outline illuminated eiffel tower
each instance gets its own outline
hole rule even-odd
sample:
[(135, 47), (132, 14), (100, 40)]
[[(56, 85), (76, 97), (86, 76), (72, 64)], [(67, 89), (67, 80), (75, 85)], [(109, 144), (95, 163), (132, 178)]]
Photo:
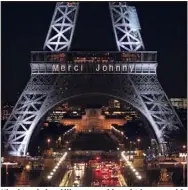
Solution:
[[(31, 61), (31, 69), (32, 73), (30, 79), (17, 102), (8, 120), (3, 128), (3, 132), (5, 141), (5, 147), (9, 155), (26, 155), (31, 136), (35, 128), (49, 110), (60, 103), (68, 100), (72, 98), (90, 94), (97, 95), (104, 95), (119, 99), (130, 104), (143, 114), (149, 122), (155, 138), (161, 149), (162, 154), (166, 152), (166, 141), (168, 141), (172, 133), (181, 129), (182, 125), (177, 115), (169, 101), (157, 78), (156, 69), (157, 67), (156, 52), (148, 52), (144, 51), (144, 45), (140, 33), (140, 26), (136, 10), (134, 6), (128, 6), (126, 2), (109, 2), (109, 7), (117, 48), (120, 53), (125, 52), (134, 54), (138, 53), (141, 57), (140, 61), (135, 63), (135, 69), (133, 73), (104, 75), (105, 74), (94, 75), (90, 74), (78, 75), (70, 75), (59, 73), (48, 73), (53, 64), (46, 59), (46, 54), (51, 52), (57, 55), (62, 52), (66, 52), (70, 50), (72, 40), (75, 28), (79, 7), (79, 3), (73, 2), (57, 2), (48, 33), (44, 45), (43, 52), (33, 52), (31, 56), (39, 55), (43, 57), (40, 62), (33, 59)], [(155, 56), (151, 59), (146, 59), (145, 56)]]

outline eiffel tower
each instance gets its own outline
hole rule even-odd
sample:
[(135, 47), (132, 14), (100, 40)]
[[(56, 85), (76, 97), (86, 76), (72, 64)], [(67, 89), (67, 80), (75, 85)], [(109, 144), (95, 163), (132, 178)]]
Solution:
[(79, 2), (57, 2), (48, 33), (43, 48), (43, 52), (32, 52), (32, 56), (37, 54), (42, 57), (38, 61), (31, 59), (31, 75), (30, 79), (18, 100), (9, 118), (3, 128), (3, 132), (6, 152), (10, 155), (19, 156), (27, 154), (28, 147), (33, 131), (41, 120), (47, 113), (47, 112), (60, 103), (67, 100), (84, 95), (104, 95), (119, 99), (131, 105), (143, 114), (148, 121), (158, 144), (163, 154), (167, 151), (167, 147), (166, 143), (170, 138), (172, 133), (180, 130), (183, 126), (181, 122), (169, 101), (169, 100), (158, 80), (156, 71), (157, 67), (157, 62), (156, 57), (151, 59), (146, 59), (143, 57), (151, 54), (156, 56), (156, 52), (150, 52), (144, 51), (144, 44), (142, 40), (140, 32), (141, 28), (135, 7), (128, 6), (126, 2), (109, 2), (109, 9), (117, 47), (117, 52), (122, 53), (126, 52), (135, 54), (140, 53), (141, 57), (140, 63), (133, 63), (136, 65), (134, 73), (118, 74), (113, 74), (109, 75), (101, 74), (96, 75), (88, 74), (77, 75), (57, 73), (48, 73), (51, 66), (46, 57), (47, 54), (54, 53), (57, 55), (62, 52), (69, 53), (74, 32), (79, 8)]

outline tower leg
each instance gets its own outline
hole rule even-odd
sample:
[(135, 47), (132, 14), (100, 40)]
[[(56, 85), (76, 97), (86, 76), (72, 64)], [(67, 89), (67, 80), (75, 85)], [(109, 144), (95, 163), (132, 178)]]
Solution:
[(3, 126), (3, 131), (5, 147), (9, 153), (9, 154), (17, 156), (24, 155), (26, 155), (27, 148), (30, 137), (33, 131), (34, 127), (31, 127), (36, 125), (35, 121), (37, 121), (37, 117), (38, 118), (42, 116), (39, 114), (42, 107), (49, 92), (52, 88), (55, 80), (57, 76), (53, 75), (32, 75), (30, 80), (27, 85), (17, 102), (11, 114), (4, 127)]

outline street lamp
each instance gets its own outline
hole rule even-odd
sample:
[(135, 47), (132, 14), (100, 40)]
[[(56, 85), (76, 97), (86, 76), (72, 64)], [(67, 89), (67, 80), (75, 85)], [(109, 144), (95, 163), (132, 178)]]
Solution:
[(60, 135), (58, 139), (58, 140), (60, 144), (62, 139)]
[(28, 174), (29, 173), (31, 169), (31, 165), (29, 164), (28, 164), (25, 166), (25, 170), (23, 174), (24, 176), (24, 181), (28, 180), (29, 179)]
[(129, 160), (130, 162), (130, 157), (131, 151), (132, 147), (131, 149), (132, 141), (130, 141), (129, 144)]
[(139, 148), (139, 144), (141, 140), (140, 138), (137, 139), (138, 145), (138, 150)]
[(121, 140), (123, 143), (124, 137), (124, 132), (121, 132)]
[(6, 166), (6, 186), (8, 186), (8, 166), (11, 165), (17, 165), (19, 163), (12, 162), (14, 163), (8, 162), (4, 162), (1, 164)]
[(27, 171), (30, 171), (31, 167), (28, 163), (25, 168)]
[(51, 141), (51, 139), (49, 137), (47, 140), (48, 148), (49, 150), (49, 145)]
[(188, 163), (184, 162), (181, 162), (183, 166), (183, 187), (187, 186), (185, 184), (185, 165)]
[(182, 147), (185, 152), (186, 149), (186, 145), (183, 145)]
[(6, 164), (6, 187), (8, 183), (8, 179), (7, 181), (8, 177), (8, 164)]

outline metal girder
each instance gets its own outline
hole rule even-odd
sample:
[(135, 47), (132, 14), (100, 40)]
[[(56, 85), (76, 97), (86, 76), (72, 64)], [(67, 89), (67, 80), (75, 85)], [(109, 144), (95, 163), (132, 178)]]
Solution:
[[(79, 75), (72, 76), (58, 75), (43, 75), (33, 75), (15, 107), (11, 115), (3, 129), (3, 132), (6, 137), (6, 144), (10, 154), (17, 155), (26, 155), (31, 136), (35, 128), (43, 116), (51, 109), (60, 103), (74, 97), (77, 97), (89, 94), (98, 94), (110, 96), (121, 100), (127, 102), (138, 110), (147, 118), (153, 129), (157, 138), (158, 143), (162, 144), (170, 139), (170, 133), (173, 131), (179, 130), (182, 126), (174, 110), (171, 106), (163, 90), (159, 83), (155, 74), (147, 75), (139, 74), (141, 75), (110, 75), (112, 76), (100, 75), (96, 76), (90, 75), (79, 76)], [(165, 148), (161, 147), (161, 151), (165, 152)], [(145, 89), (150, 89), (146, 93)]]
[(144, 49), (144, 45), (141, 37), (140, 30), (141, 28), (139, 22), (137, 13), (135, 7), (129, 6), (128, 6), (126, 2), (109, 2), (109, 6), (112, 22), (113, 27), (116, 41), (117, 49), (120, 51), (135, 51), (142, 50)]
[[(141, 37), (140, 30), (141, 28), (139, 22), (137, 13), (135, 7), (126, 5), (126, 2), (109, 2), (109, 7), (114, 31), (117, 47), (119, 51), (136, 51), (144, 49), (144, 45)], [(59, 2), (56, 6), (55, 10), (49, 30), (44, 46), (44, 50), (57, 51), (68, 51), (70, 48), (75, 27), (79, 5), (79, 3), (71, 2), (73, 3), (67, 2)]]
[(58, 2), (56, 5), (55, 11), (53, 16), (49, 30), (47, 36), (46, 40), (44, 44), (44, 50), (57, 51), (68, 51), (70, 48), (72, 40), (73, 35), (75, 28), (77, 16), (79, 5), (79, 3), (75, 2)]
[(3, 132), (5, 144), (5, 148), (9, 150), (9, 154), (18, 156), (21, 155), (26, 155), (26, 151), (25, 149), (26, 145), (29, 141), (32, 133), (33, 132), (32, 127), (32, 125), (35, 125), (34, 122), (38, 117), (41, 117), (41, 113), (40, 111), (47, 96), (54, 82), (54, 80), (55, 76), (51, 75), (51, 76), (46, 75), (46, 76), (37, 75), (35, 76), (31, 76), (31, 78), (27, 85), (16, 104), (11, 114), (3, 128)]

